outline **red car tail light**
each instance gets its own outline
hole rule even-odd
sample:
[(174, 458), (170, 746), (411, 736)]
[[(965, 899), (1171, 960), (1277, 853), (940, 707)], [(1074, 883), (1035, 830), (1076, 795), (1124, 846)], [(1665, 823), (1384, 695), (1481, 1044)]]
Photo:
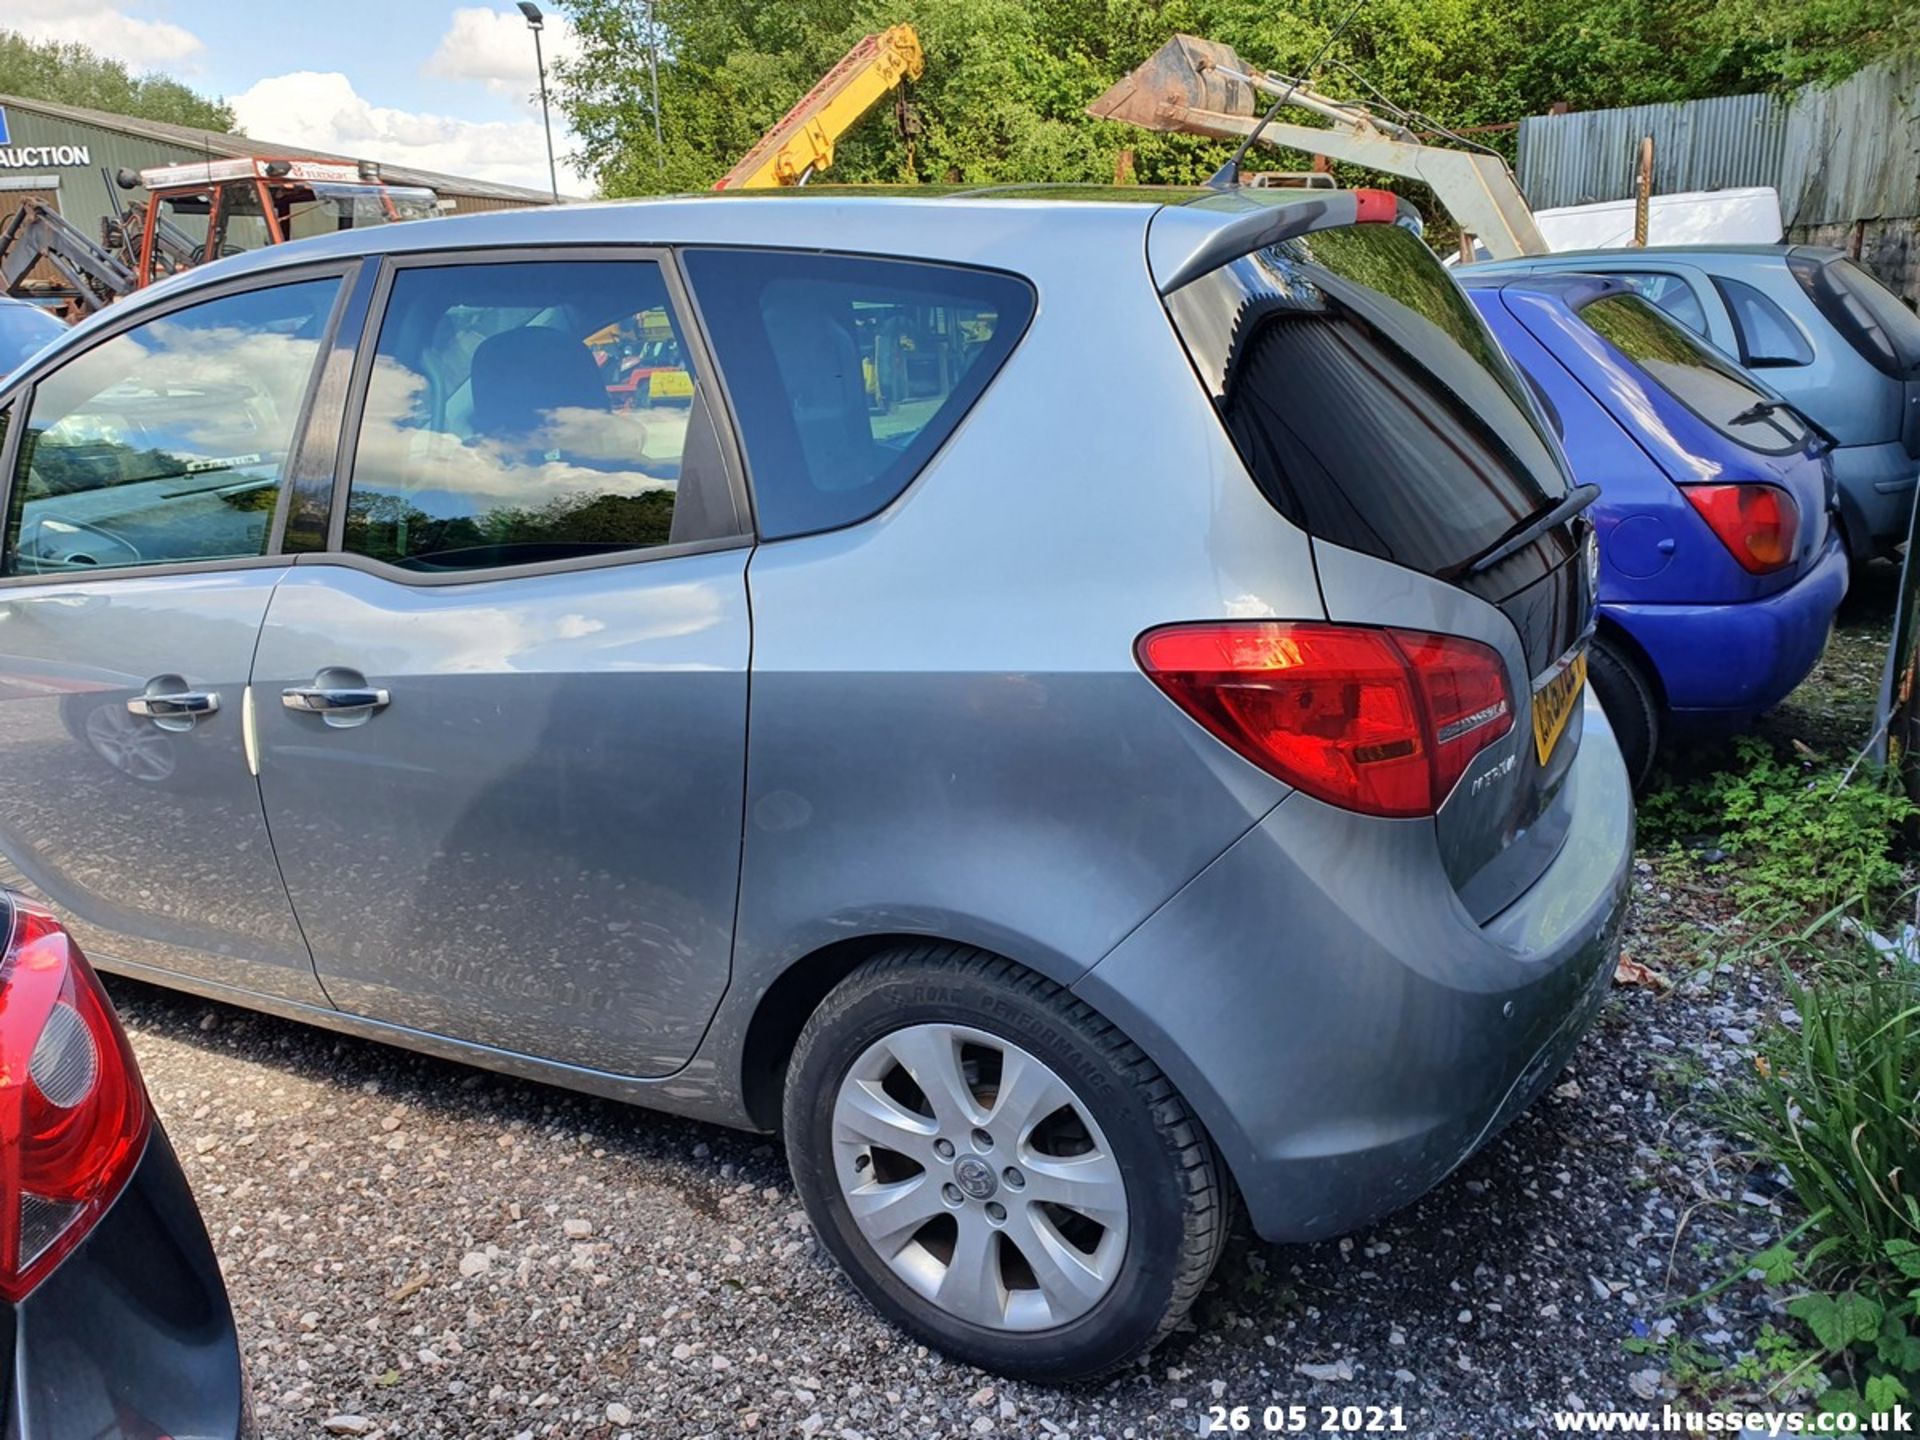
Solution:
[(1799, 519), (1797, 504), (1787, 492), (1769, 484), (1696, 484), (1681, 487), (1683, 494), (1745, 570), (1762, 575), (1789, 565), (1793, 557)]
[(1406, 817), (1431, 815), (1439, 808), (1476, 754), (1511, 731), (1513, 715), (1502, 662), (1496, 650), (1475, 640), (1408, 630), (1266, 621), (1180, 624), (1149, 631), (1135, 645), (1141, 669), (1179, 706), (1225, 744), (1278, 778), (1331, 804), (1372, 815)]
[(105, 992), (77, 945), (50, 915), (14, 900), (5, 952), (0, 954), (0, 1297), (17, 1302), (28, 1294), (85, 1235), (113, 1202), (138, 1164), (149, 1129), (149, 1106), (135, 1061)]

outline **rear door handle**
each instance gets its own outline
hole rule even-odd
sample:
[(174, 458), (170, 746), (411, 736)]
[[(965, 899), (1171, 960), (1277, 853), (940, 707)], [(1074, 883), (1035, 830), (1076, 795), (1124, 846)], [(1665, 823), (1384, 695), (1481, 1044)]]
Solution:
[(328, 715), (379, 709), (390, 704), (390, 694), (386, 689), (375, 687), (350, 687), (308, 686), (287, 688), (282, 691), (282, 705), (291, 710)]
[(197, 691), (180, 691), (175, 693), (143, 694), (126, 700), (126, 710), (136, 715), (156, 719), (191, 718), (215, 713), (220, 706), (217, 692)]

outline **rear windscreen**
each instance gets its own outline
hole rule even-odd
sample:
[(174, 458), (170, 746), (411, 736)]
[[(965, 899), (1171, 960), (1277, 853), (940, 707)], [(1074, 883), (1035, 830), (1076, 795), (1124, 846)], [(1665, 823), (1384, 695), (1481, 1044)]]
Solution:
[(1169, 312), (1245, 464), (1274, 505), (1316, 537), (1428, 573), (1447, 576), (1486, 554), (1566, 495), (1570, 482), (1539, 409), (1459, 288), (1420, 239), (1398, 226), (1368, 224), (1318, 232), (1250, 253), (1168, 295)]
[(1881, 371), (1901, 378), (1920, 377), (1920, 318), (1867, 271), (1844, 257), (1823, 263), (1814, 255), (1796, 254), (1789, 259), (1790, 269), (1825, 317), (1861, 355)]
[(1806, 444), (1809, 432), (1796, 414), (1671, 318), (1633, 293), (1612, 293), (1585, 304), (1578, 311), (1582, 320), (1657, 384), (1727, 438), (1748, 449), (1777, 454), (1796, 452)]

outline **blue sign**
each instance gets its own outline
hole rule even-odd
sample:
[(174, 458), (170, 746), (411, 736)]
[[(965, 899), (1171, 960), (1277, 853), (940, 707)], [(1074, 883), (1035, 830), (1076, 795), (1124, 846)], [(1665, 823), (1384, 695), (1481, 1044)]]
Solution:
[(4, 146), (10, 143), (8, 127), (4, 108), (0, 108), (0, 146)]

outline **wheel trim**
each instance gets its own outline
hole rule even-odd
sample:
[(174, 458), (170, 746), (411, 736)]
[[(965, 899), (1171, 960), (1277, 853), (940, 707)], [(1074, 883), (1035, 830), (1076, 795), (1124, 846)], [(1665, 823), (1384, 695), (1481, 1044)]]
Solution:
[[(836, 1093), (832, 1123), (833, 1169), (855, 1231), (879, 1262), (922, 1298), (954, 1318), (988, 1329), (1019, 1332), (1058, 1327), (1088, 1313), (1118, 1279), (1126, 1254), (1129, 1214), (1124, 1175), (1109, 1142), (1086, 1104), (1050, 1066), (1004, 1037), (957, 1024), (906, 1026), (874, 1041), (847, 1070)], [(998, 1074), (984, 1081), (980, 1069), (997, 1057)], [(1071, 1149), (1062, 1153), (1061, 1134), (1070, 1136)]]

